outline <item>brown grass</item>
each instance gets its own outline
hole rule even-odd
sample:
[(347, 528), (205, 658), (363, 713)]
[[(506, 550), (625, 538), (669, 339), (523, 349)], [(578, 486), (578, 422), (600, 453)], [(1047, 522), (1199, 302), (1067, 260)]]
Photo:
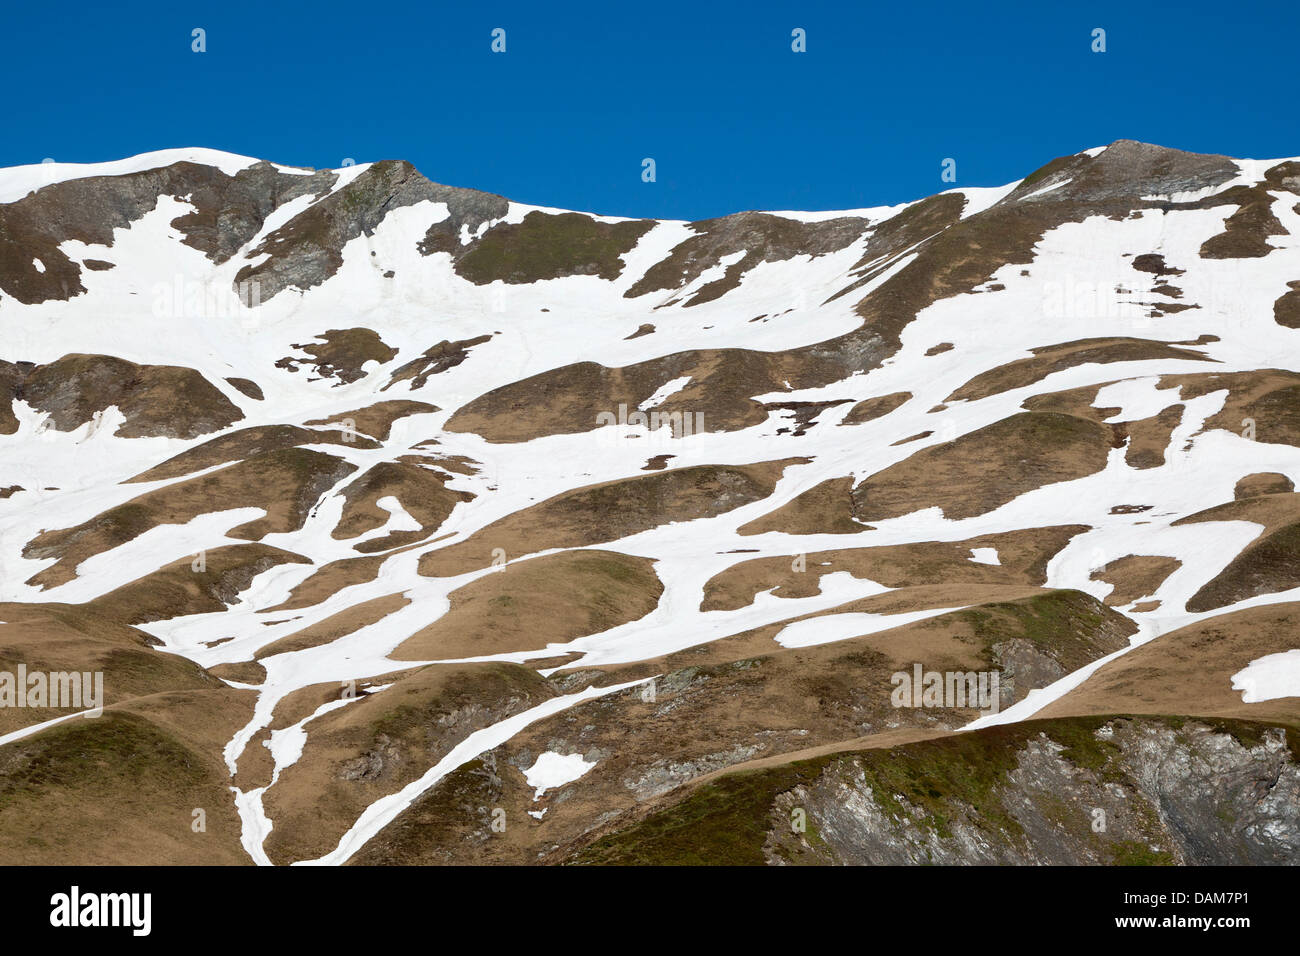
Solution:
[(1182, 565), (1179, 560), (1164, 556), (1128, 555), (1110, 562), (1090, 575), (1091, 580), (1100, 580), (1113, 585), (1115, 589), (1105, 598), (1105, 605), (1112, 607), (1124, 606), (1155, 593), (1164, 581)]
[(394, 422), (408, 416), (436, 412), (440, 409), (436, 406), (422, 401), (406, 400), (389, 400), (375, 403), (360, 409), (342, 413), (323, 419), (308, 421), (306, 425), (318, 425), (339, 424), (350, 422), (355, 431), (382, 441), (388, 440)]
[(1113, 713), (1164, 714), (1282, 721), (1296, 727), (1298, 722), (1296, 697), (1249, 704), (1242, 703), (1242, 692), (1232, 688), (1232, 676), (1259, 657), (1295, 648), (1295, 617), (1300, 605), (1290, 603), (1231, 612), (1162, 635), (1097, 670), (1087, 681), (1036, 715), (1043, 718), (1062, 716)]
[(336, 539), (351, 539), (383, 526), (390, 520), (391, 514), (377, 504), (379, 498), (391, 496), (397, 498), (406, 512), (420, 524), (421, 530), (396, 532), (357, 546), (362, 551), (380, 551), (426, 538), (440, 527), (458, 503), (473, 499), (472, 493), (447, 489), (448, 473), (432, 470), (410, 462), (379, 462), (344, 487), (341, 493), (346, 500), (339, 522), (331, 535)]
[[(947, 584), (1039, 586), (1045, 583), (1047, 562), (1076, 535), (1088, 529), (1083, 526), (1060, 526), (986, 535), (957, 542), (926, 542), (810, 553), (804, 557), (805, 571), (796, 571), (792, 557), (761, 558), (741, 562), (714, 576), (705, 584), (701, 610), (733, 610), (750, 605), (758, 592), (771, 589), (778, 598), (799, 598), (819, 595), (821, 576), (841, 571), (894, 588)], [(996, 548), (1001, 565), (989, 565), (970, 561), (972, 548), (989, 547)]]
[[(250, 862), (240, 843), (240, 824), (229, 790), (229, 777), (220, 754), (224, 744), (252, 714), (252, 692), (221, 689), (158, 694), (111, 707), (98, 719), (75, 718), (0, 749), (0, 862), (9, 865), (246, 865)], [(194, 832), (195, 809), (204, 811), (205, 832)]]
[[(104, 703), (113, 704), (166, 691), (217, 689), (222, 683), (188, 659), (154, 650), (155, 640), (140, 631), (103, 617), (88, 607), (54, 603), (37, 604), (0, 604), (0, 659), (0, 670), (16, 675), (19, 664), (24, 664), (29, 672), (102, 672)], [(90, 707), (87, 703), (83, 708), (0, 707), (0, 735)]]
[(870, 526), (854, 520), (852, 495), (853, 481), (852, 475), (836, 479), (829, 479), (802, 493), (781, 507), (740, 527), (737, 532), (742, 535), (753, 535), (774, 532), (793, 534), (841, 533), (852, 534), (870, 530)]
[(269, 452), (311, 444), (352, 445), (357, 448), (370, 449), (379, 447), (378, 443), (367, 438), (336, 430), (325, 431), (284, 424), (264, 426), (255, 426), (227, 433), (195, 446), (131, 478), (127, 482), (142, 482), (176, 478), (227, 463), (245, 460)]
[(333, 849), (338, 840), (370, 803), (414, 780), (472, 732), (544, 701), (555, 693), (550, 685), (532, 670), (512, 663), (430, 666), (399, 680), (393, 687), (316, 718), (308, 726), (308, 737), (302, 757), (284, 772), (264, 800), (274, 827), (265, 846), (272, 858), (282, 862), (315, 857)]
[(222, 611), (235, 602), (239, 593), (250, 585), (255, 576), (273, 567), (286, 563), (309, 564), (309, 560), (301, 555), (258, 543), (220, 547), (204, 552), (204, 568), (200, 572), (194, 568), (195, 557), (187, 557), (94, 599), (85, 605), (86, 611), (123, 624), (138, 624), (193, 614)]
[(503, 553), (507, 560), (544, 550), (586, 547), (618, 539), (668, 523), (715, 516), (769, 496), (786, 466), (804, 461), (796, 458), (741, 466), (697, 466), (663, 471), (571, 490), (500, 519), (464, 541), (422, 555), (419, 573), (443, 577), (487, 567)]
[(401, 593), (384, 596), (355, 604), (322, 620), (277, 640), (259, 649), (254, 656), (254, 660), (259, 661), (278, 654), (302, 650), (325, 645), (367, 626), (374, 624), (391, 614), (410, 604), (410, 599)]
[(125, 418), (114, 434), (125, 438), (162, 436), (188, 439), (226, 428), (245, 416), (221, 391), (194, 369), (175, 366), (141, 365), (123, 359), (101, 355), (69, 354), (55, 361), (29, 369), (16, 385), (16, 395), (38, 410), (48, 413), (55, 429), (70, 431), (92, 420), (95, 414), (116, 405)]
[(912, 393), (904, 391), (900, 391), (867, 399), (855, 404), (842, 421), (840, 425), (851, 425), (864, 423), (874, 420), (890, 413), (912, 398)]
[(1213, 361), (1202, 352), (1176, 347), (1170, 344), (1142, 339), (1119, 338), (1103, 339), (1080, 340), (1033, 349), (1034, 357), (1017, 360), (979, 374), (946, 397), (945, 402), (964, 400), (973, 401), (1003, 392), (1031, 385), (1056, 372), (1086, 364), (1103, 364), (1134, 361), (1161, 360)]
[(1048, 412), (1026, 412), (1010, 417), (940, 445), (928, 447), (860, 482), (853, 492), (855, 516), (862, 521), (883, 520), (937, 505), (948, 519), (960, 519), (986, 513), (1033, 489), (1094, 474), (1105, 467), (1109, 449), (1116, 441), (1111, 428), (1078, 417)]
[(478, 656), (543, 648), (551, 643), (563, 643), (639, 619), (654, 610), (663, 589), (650, 560), (609, 551), (583, 550), (562, 552), (522, 561), (480, 578), (452, 592), (448, 612), (405, 641), (389, 656), (395, 660), (427, 660)]
[(1248, 475), (1239, 480), (1234, 489), (1234, 499), (1238, 500), (1265, 495), (1282, 494), (1287, 494), (1295, 491), (1294, 483), (1288, 476), (1278, 473), (1261, 472)]

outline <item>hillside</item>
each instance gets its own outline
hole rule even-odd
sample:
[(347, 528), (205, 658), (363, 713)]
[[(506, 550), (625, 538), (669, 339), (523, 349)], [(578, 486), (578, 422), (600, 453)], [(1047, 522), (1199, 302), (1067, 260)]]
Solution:
[[(744, 863), (1300, 863), (1300, 159), (1241, 160), (1122, 141), (1052, 161), (1003, 188), (959, 188), (898, 206), (826, 212), (747, 212), (699, 222), (636, 220), (539, 207), (432, 181), (401, 160), (312, 171), (205, 149), (171, 150), (93, 166), (49, 164), (0, 170), (0, 863), (38, 863), (53, 848), (65, 863)], [(103, 712), (52, 698), (17, 701), (19, 675), (99, 674)]]

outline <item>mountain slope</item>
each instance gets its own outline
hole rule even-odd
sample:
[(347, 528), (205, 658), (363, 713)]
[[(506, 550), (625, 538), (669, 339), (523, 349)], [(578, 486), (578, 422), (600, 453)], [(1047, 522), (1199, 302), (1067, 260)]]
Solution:
[[(695, 223), (625, 219), (530, 206), (429, 180), (403, 161), (308, 171), (208, 150), (174, 150), (86, 168), (51, 164), (0, 171), (0, 703), (6, 673), (102, 672), (105, 717), (68, 717), (90, 707), (5, 704), (0, 761), (50, 762), (104, 719), (154, 743), (138, 771), (162, 792), (219, 794), (202, 833), (180, 812), (146, 819), (121, 795), (122, 821), (87, 858), (124, 861), (129, 840), (153, 841), (168, 862), (1041, 862), (1051, 825), (1070, 835), (1050, 859), (1066, 862), (1300, 862), (1300, 830), (1280, 795), (1224, 786), (1207, 802), (1145, 786), (1160, 741), (1236, 775), (1266, 766), (1291, 788), (1300, 722), (1296, 482), (1300, 477), (1300, 334), (1291, 318), (1300, 268), (1300, 160), (1236, 160), (1123, 141), (1053, 161), (1005, 188), (957, 189), (901, 206), (824, 213), (750, 212)], [(1089, 840), (1083, 791), (1109, 781), (1133, 790), (1147, 809), (1108, 841)], [(942, 802), (896, 806), (862, 781), (893, 755), (906, 763), (909, 788), (943, 777)], [(75, 815), (78, 774), (27, 773), (16, 821), (46, 804)], [(716, 791), (762, 771), (763, 795), (719, 816)], [(0, 821), (0, 860), (31, 863), (21, 840)], [(818, 830), (778, 833), (795, 799)], [(700, 829), (743, 833), (747, 844), (713, 846)], [(906, 817), (931, 821), (920, 843), (896, 829)], [(952, 779), (952, 764), (975, 764), (977, 780)], [(680, 853), (682, 813), (697, 849)]]

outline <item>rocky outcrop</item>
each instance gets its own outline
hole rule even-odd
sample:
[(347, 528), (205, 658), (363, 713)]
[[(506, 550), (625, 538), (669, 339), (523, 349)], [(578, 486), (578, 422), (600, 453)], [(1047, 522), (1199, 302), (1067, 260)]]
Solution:
[[(200, 250), (214, 262), (225, 262), (255, 236), (271, 213), (296, 197), (324, 195), (337, 179), (331, 170), (307, 174), (285, 173), (268, 162), (258, 162), (232, 176), (210, 165), (181, 161), (168, 166), (117, 176), (92, 176), (46, 186), (14, 202), (0, 205), (0, 290), (25, 304), (68, 299), (86, 291), (81, 282), (81, 266), (59, 248), (68, 240), (113, 247), (115, 229), (126, 229), (156, 207), (161, 196), (183, 197), (194, 209), (172, 220), (171, 227), (181, 232), (184, 243)], [(93, 270), (109, 264), (82, 264)]]
[(1092, 864), (1293, 865), (1300, 861), (1300, 754), (1294, 729), (1246, 722), (1164, 718), (1111, 717), (1029, 722), (892, 748), (834, 754), (774, 767), (724, 775), (665, 802), (654, 812), (624, 826), (607, 826), (599, 837), (561, 851), (562, 860), (579, 863), (958, 864), (1083, 865)]

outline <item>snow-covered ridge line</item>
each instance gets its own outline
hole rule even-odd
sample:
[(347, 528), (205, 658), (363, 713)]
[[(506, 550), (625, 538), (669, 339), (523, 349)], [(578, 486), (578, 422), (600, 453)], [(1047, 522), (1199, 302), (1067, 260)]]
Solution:
[[(44, 186), (91, 177), (124, 175), (164, 167), (180, 162), (187, 162), (215, 167), (230, 176), (263, 160), (215, 149), (200, 147), (185, 147), (152, 151), (117, 160), (89, 163), (69, 163), (47, 160), (40, 163), (0, 168), (0, 204), (13, 202)], [(273, 164), (280, 172), (309, 174), (312, 170), (296, 167)]]
[[(192, 146), (155, 150), (120, 159), (85, 163), (72, 163), (47, 160), (37, 163), (0, 168), (0, 204), (13, 202), (46, 185), (90, 177), (123, 175), (163, 167), (182, 161), (211, 166), (231, 175), (261, 162), (269, 162), (281, 172), (308, 174), (324, 170), (351, 175), (372, 163), (355, 163), (339, 167), (298, 167), (213, 148)], [(858, 217), (876, 220), (891, 217), (913, 201), (886, 206), (852, 207), (823, 210), (768, 210), (768, 214), (805, 222), (817, 222), (840, 217)], [(995, 204), (1022, 183), (1018, 178), (1001, 185), (953, 188), (939, 194), (961, 194), (967, 198), (967, 206), (962, 215), (966, 218)], [(1274, 159), (1236, 159), (1243, 181), (1278, 163), (1298, 160), (1300, 156)], [(512, 203), (519, 210), (510, 221), (515, 221), (528, 211), (535, 210), (553, 213), (576, 211), (543, 205)], [(642, 218), (584, 213), (605, 221), (616, 222)], [(1078, 151), (1075, 155), (1100, 156), (1109, 146), (1100, 146)]]

